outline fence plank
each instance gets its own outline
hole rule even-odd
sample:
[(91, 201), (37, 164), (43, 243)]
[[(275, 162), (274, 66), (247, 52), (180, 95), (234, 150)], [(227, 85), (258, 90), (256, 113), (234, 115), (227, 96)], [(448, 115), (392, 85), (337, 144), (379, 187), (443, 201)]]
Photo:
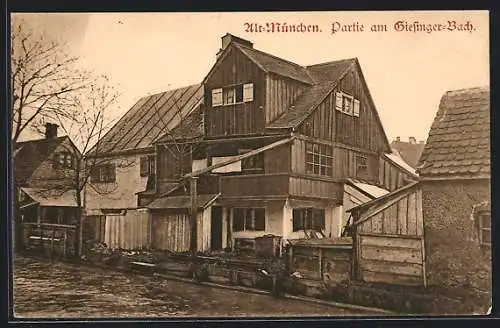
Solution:
[(373, 272), (364, 270), (366, 271), (362, 271), (362, 279), (367, 282), (373, 282), (393, 284), (408, 285), (412, 285), (414, 286), (423, 284), (423, 281), (421, 277), (400, 275), (388, 273)]
[(367, 245), (362, 245), (362, 259), (378, 260), (398, 262), (416, 263), (420, 264), (422, 263), (421, 250), (398, 248), (387, 247)]
[(397, 209), (398, 229), (398, 234), (406, 235), (407, 233), (407, 198), (402, 198), (397, 204)]
[(415, 193), (411, 193), (408, 197), (408, 216), (407, 220), (408, 228), (408, 234), (411, 235), (416, 235), (417, 233), (417, 228), (416, 207), (416, 195)]
[(371, 272), (388, 273), (399, 275), (407, 275), (419, 277), (422, 277), (422, 265), (414, 263), (400, 263), (377, 261), (369, 260), (365, 260), (361, 262), (361, 266), (362, 270), (371, 271)]
[(401, 238), (395, 237), (387, 237), (383, 235), (375, 236), (371, 236), (361, 235), (361, 243), (364, 245), (378, 246), (382, 246), (398, 248), (409, 248), (419, 250), (421, 246), (420, 238), (406, 238), (402, 236)]

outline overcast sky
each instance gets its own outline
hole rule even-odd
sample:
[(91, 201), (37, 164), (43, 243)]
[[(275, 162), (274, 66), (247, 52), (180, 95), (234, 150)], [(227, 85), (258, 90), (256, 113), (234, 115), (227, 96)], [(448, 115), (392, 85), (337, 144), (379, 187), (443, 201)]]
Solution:
[[(302, 65), (308, 65), (357, 56), (389, 140), (399, 136), (403, 139), (413, 136), (420, 140), (426, 139), (441, 97), (448, 90), (489, 85), (489, 49), (488, 12), (464, 12), (333, 12), (287, 13), (167, 13), (33, 14), (22, 17), (38, 29), (67, 42), (70, 53), (82, 57), (81, 65), (109, 76), (122, 95), (114, 115), (118, 118), (142, 96), (201, 82), (215, 61), (215, 55), (220, 47), (220, 37), (228, 32), (252, 41), (255, 48)], [(246, 31), (245, 23), (265, 24), (270, 22), (316, 24), (322, 31), (317, 33), (254, 33)], [(396, 21), (415, 22), (430, 24), (447, 24), (447, 20), (459, 23), (470, 22), (475, 30), (470, 31), (412, 32), (396, 32), (393, 27)], [(364, 31), (330, 33), (335, 21), (345, 25), (351, 24), (364, 25)], [(369, 31), (371, 24), (386, 24), (388, 31), (375, 33)]]

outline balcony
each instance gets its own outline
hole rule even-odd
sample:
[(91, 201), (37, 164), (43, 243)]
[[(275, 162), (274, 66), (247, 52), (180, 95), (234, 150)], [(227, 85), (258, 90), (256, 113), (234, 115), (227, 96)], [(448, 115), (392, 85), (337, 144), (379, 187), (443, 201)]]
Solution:
[(289, 190), (289, 174), (275, 174), (271, 175), (261, 174), (253, 174), (251, 175), (227, 176), (221, 178), (220, 184), (221, 186), (222, 197), (233, 198), (269, 198), (269, 196), (280, 197), (287, 197)]

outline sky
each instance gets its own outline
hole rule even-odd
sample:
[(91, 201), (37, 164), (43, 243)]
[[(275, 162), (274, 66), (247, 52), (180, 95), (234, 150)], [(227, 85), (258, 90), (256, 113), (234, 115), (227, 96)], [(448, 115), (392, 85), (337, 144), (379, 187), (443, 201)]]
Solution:
[[(230, 33), (253, 42), (255, 48), (302, 65), (308, 65), (354, 57), (358, 58), (369, 89), (389, 140), (400, 136), (403, 141), (412, 136), (425, 141), (444, 92), (450, 90), (489, 85), (489, 24), (487, 11), (459, 11), (409, 12), (337, 12), (197, 13), (123, 13), (21, 14), (24, 21), (51, 36), (67, 43), (68, 52), (80, 58), (80, 66), (107, 75), (120, 92), (120, 99), (113, 112), (114, 118), (119, 118), (141, 97), (179, 87), (200, 83), (214, 64), (223, 34)], [(258, 32), (248, 30), (249, 25), (267, 27), (266, 23), (317, 25), (319, 32)], [(415, 22), (437, 28), (437, 23), (442, 25), (442, 31), (414, 31), (409, 28)], [(376, 25), (385, 25), (386, 31), (372, 32), (369, 27)], [(455, 22), (455, 29), (448, 31), (449, 22)]]

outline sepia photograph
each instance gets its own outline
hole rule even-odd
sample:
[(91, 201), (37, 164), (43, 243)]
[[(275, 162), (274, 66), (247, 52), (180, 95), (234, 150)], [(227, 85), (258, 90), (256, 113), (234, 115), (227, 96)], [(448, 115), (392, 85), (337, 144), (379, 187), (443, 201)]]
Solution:
[(11, 320), (239, 318), (314, 318), (488, 315), (492, 308), (489, 11), (329, 11), (320, 12), (290, 12), (10, 13), (11, 176)]

